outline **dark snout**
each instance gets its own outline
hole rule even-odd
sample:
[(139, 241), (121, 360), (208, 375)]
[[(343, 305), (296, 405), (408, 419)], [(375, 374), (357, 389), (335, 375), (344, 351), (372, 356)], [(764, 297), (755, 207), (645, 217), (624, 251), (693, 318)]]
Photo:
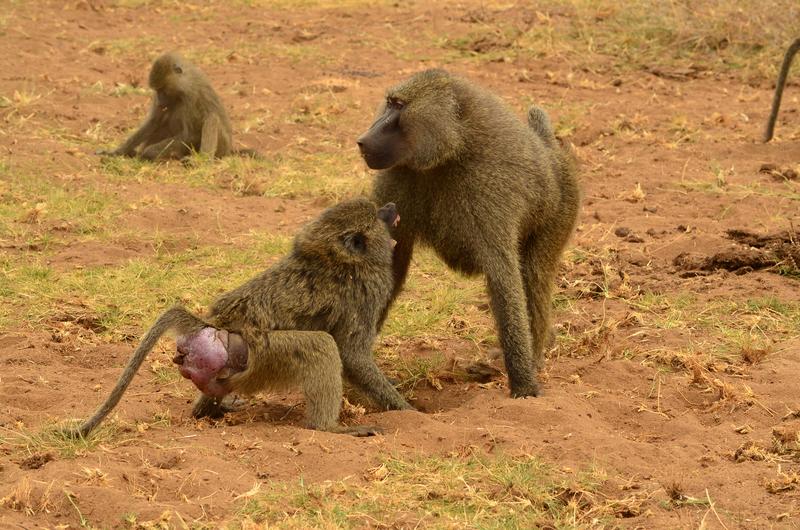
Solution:
[(386, 224), (389, 229), (396, 227), (400, 220), (400, 216), (398, 212), (395, 204), (390, 202), (385, 205), (378, 210), (378, 218)]
[(169, 97), (164, 90), (156, 90), (156, 99), (158, 107), (162, 109), (166, 109), (170, 106), (171, 102)]
[(404, 147), (404, 139), (399, 122), (400, 110), (388, 107), (369, 129), (356, 140), (361, 154), (370, 169), (386, 169), (395, 165), (400, 160)]

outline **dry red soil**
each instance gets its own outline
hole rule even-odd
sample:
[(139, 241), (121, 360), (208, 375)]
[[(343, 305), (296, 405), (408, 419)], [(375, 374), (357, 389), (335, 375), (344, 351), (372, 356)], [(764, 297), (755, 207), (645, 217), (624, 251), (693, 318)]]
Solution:
[[(28, 484), (36, 497), (51, 488), (71, 491), (87, 520), (97, 527), (123, 526), (121, 513), (136, 513), (139, 520), (157, 520), (165, 510), (215, 524), (232, 518), (237, 497), (262, 481), (315, 482), (348, 477), (357, 482), (385, 456), (443, 455), (464, 450), (536, 455), (564, 470), (602, 468), (608, 477), (601, 491), (611, 499), (639, 495), (642, 510), (613, 524), (644, 528), (791, 528), (800, 525), (797, 433), (800, 428), (800, 330), (768, 337), (769, 347), (750, 363), (693, 361), (674, 353), (712, 348), (688, 314), (671, 326), (650, 326), (620, 298), (636, 290), (673, 297), (689, 293), (698, 305), (769, 298), (800, 303), (800, 281), (769, 269), (781, 256), (750, 270), (747, 260), (723, 272), (708, 264), (715, 254), (752, 252), (753, 247), (733, 241), (725, 231), (740, 228), (760, 235), (787, 231), (784, 256), (792, 253), (791, 231), (800, 226), (798, 181), (759, 171), (763, 164), (795, 169), (800, 157), (797, 83), (790, 84), (778, 128), (779, 140), (766, 145), (758, 142), (771, 98), (769, 82), (750, 87), (737, 78), (712, 72), (574, 71), (566, 61), (533, 56), (504, 61), (454, 60), (448, 63), (429, 35), (463, 35), (479, 22), (478, 5), (455, 9), (423, 3), (393, 6), (278, 9), (221, 4), (212, 7), (115, 7), (98, 2), (9, 3), (1, 39), (0, 95), (33, 90), (44, 94), (24, 135), (10, 135), (0, 122), (0, 153), (13, 169), (51, 175), (55, 182), (102, 182), (105, 177), (93, 144), (67, 148), (50, 131), (81, 137), (98, 122), (114, 128), (115, 141), (139, 121), (148, 104), (144, 94), (114, 99), (89, 87), (144, 81), (149, 61), (162, 49), (216, 49), (224, 59), (201, 65), (227, 103), (236, 130), (254, 113), (281, 117), (315, 87), (334, 87), (348, 103), (330, 112), (327, 123), (285, 120), (236, 136), (237, 143), (273, 157), (290, 149), (311, 154), (317, 149), (350, 153), (353, 171), (364, 171), (354, 145), (386, 87), (429, 65), (442, 65), (498, 92), (521, 113), (529, 102), (540, 102), (554, 114), (578, 109), (570, 136), (582, 163), (583, 208), (572, 247), (589, 257), (565, 264), (560, 277), (562, 303), (555, 319), (560, 339), (543, 373), (544, 395), (536, 399), (510, 400), (501, 375), (490, 385), (441, 378), (442, 390), (419, 386), (414, 401), (422, 412), (369, 412), (357, 421), (381, 424), (387, 434), (363, 439), (304, 430), (299, 396), (264, 396), (219, 424), (192, 420), (186, 396), (166, 391), (151, 377), (138, 377), (118, 410), (118, 419), (131, 426), (167, 409), (172, 425), (124, 432), (111, 449), (100, 446), (71, 459), (52, 454), (25, 459), (17, 449), (0, 448), (0, 499)], [(86, 416), (111, 386), (132, 348), (131, 342), (61, 341), (29, 324), (0, 333), (0, 423), (6, 432), (40, 428), (60, 419)], [(227, 236), (255, 230), (290, 235), (326, 203), (312, 197), (283, 198), (241, 197), (224, 187), (207, 189), (142, 181), (122, 185), (115, 192), (135, 200), (155, 194), (170, 208), (146, 207), (125, 213), (120, 221), (148, 235), (160, 231), (223, 245)], [(145, 242), (86, 243), (67, 239), (51, 258), (54, 270), (117, 264), (153, 249)], [(0, 505), (0, 527), (79, 527), (78, 514), (62, 497), (47, 510), (32, 514)], [(451, 338), (437, 342), (437, 348), (452, 359), (474, 353), (474, 345)], [(281, 53), (299, 42), (325, 51), (325, 61)], [(673, 484), (685, 495), (715, 504), (668, 504)], [(141, 42), (141, 49), (112, 53), (120, 38)], [(412, 341), (399, 348), (402, 356), (425, 355), (419, 343)], [(99, 483), (83, 470), (97, 468), (107, 476)], [(533, 11), (518, 6), (510, 16), (529, 17)], [(36, 249), (6, 248), (8, 252), (36, 253)], [(788, 441), (782, 451), (774, 445), (781, 435)]]

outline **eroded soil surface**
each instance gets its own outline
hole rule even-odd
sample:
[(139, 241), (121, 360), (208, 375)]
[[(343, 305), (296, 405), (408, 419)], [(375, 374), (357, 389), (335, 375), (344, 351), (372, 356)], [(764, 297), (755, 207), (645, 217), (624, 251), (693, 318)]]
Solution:
[[(162, 382), (145, 368), (119, 407), (114, 441), (70, 457), (51, 451), (20, 448), (16, 432), (35, 432), (61, 419), (85, 416), (111, 387), (142, 329), (135, 324), (104, 340), (104, 324), (73, 303), (46, 322), (20, 322), (0, 334), (0, 442), (0, 524), (3, 528), (80, 527), (82, 517), (95, 527), (126, 526), (120, 514), (135, 513), (138, 521), (158, 521), (166, 511), (211, 527), (233, 519), (244, 495), (258, 483), (339, 480), (363, 483), (382, 458), (459, 453), (537, 455), (566, 473), (601, 468), (604, 499), (627, 499), (628, 506), (604, 525), (647, 528), (796, 528), (800, 519), (800, 384), (800, 281), (798, 274), (800, 235), (800, 122), (796, 79), (789, 84), (775, 142), (758, 142), (772, 94), (771, 82), (744, 83), (739, 77), (707, 70), (616, 70), (611, 58), (589, 70), (544, 53), (502, 58), (504, 40), (472, 41), (472, 52), (501, 51), (499, 60), (484, 60), (435, 41), (473, 34), (494, 17), (537, 22), (535, 8), (463, 4), (457, 9), (432, 3), (259, 8), (246, 2), (193, 5), (97, 2), (10, 3), (2, 17), (0, 91), (11, 103), (0, 109), (0, 154), (8, 174), (42, 174), (67, 191), (90, 185), (136, 207), (123, 210), (112, 222), (125, 233), (97, 240), (43, 219), (40, 229), (57, 236), (46, 249), (0, 233), (3, 253), (34, 258), (44, 251), (55, 274), (82, 268), (119, 266), (138, 256), (210, 245), (238, 245), (251, 232), (289, 237), (333, 199), (321, 193), (282, 194), (238, 193), (222, 181), (211, 187), (149, 179), (111, 180), (94, 150), (117, 141), (142, 118), (148, 104), (146, 91), (120, 98), (91, 87), (144, 84), (149, 61), (162, 49), (187, 49), (217, 87), (230, 111), (238, 145), (256, 148), (268, 158), (322, 152), (343, 158), (358, 187), (368, 189), (369, 177), (353, 145), (387, 86), (422, 68), (442, 65), (500, 93), (521, 114), (531, 101), (547, 107), (582, 160), (583, 206), (576, 235), (561, 272), (555, 324), (558, 337), (543, 374), (544, 395), (536, 399), (508, 399), (502, 371), (473, 382), (459, 370), (478, 359), (502, 369), (489, 344), (452, 335), (384, 344), (406, 360), (436, 352), (451, 362), (415, 387), (412, 397), (420, 412), (378, 412), (369, 407), (353, 421), (382, 425), (385, 436), (355, 438), (305, 430), (301, 395), (262, 395), (220, 422), (197, 422), (188, 415), (192, 394), (186, 381)], [(491, 325), (485, 294), (473, 301), (481, 322)], [(43, 95), (25, 107), (13, 93)], [(154, 355), (168, 367), (171, 343)], [(570, 11), (555, 9), (549, 17), (570, 17)], [(352, 524), (380, 527), (368, 518)], [(102, 142), (90, 134), (103, 126)], [(166, 411), (169, 422), (152, 422)], [(16, 309), (27, 302), (8, 299)], [(161, 247), (158, 234), (170, 235)]]

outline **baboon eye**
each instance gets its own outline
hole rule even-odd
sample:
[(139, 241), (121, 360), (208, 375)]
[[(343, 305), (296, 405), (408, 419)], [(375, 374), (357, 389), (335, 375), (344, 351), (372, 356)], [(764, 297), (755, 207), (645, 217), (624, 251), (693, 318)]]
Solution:
[(389, 97), (388, 99), (387, 97), (387, 106), (400, 110), (401, 109), (405, 106), (405, 102), (397, 98), (393, 97)]
[(357, 253), (364, 253), (366, 250), (366, 236), (362, 233), (356, 233), (354, 234), (348, 234), (344, 239), (344, 244), (346, 248), (352, 252)]
[(182, 68), (178, 65), (174, 65), (174, 67), (173, 68), (175, 73), (180, 74), (183, 72)]

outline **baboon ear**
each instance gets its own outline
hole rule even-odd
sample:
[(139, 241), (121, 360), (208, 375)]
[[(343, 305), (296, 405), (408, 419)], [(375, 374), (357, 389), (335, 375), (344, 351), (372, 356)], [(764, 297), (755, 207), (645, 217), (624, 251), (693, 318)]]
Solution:
[(179, 74), (183, 73), (183, 70), (181, 66), (177, 64), (175, 64), (173, 68), (173, 69), (175, 73)]
[(366, 250), (366, 236), (362, 233), (361, 232), (349, 234), (344, 238), (344, 245), (350, 252), (355, 253), (363, 254)]

